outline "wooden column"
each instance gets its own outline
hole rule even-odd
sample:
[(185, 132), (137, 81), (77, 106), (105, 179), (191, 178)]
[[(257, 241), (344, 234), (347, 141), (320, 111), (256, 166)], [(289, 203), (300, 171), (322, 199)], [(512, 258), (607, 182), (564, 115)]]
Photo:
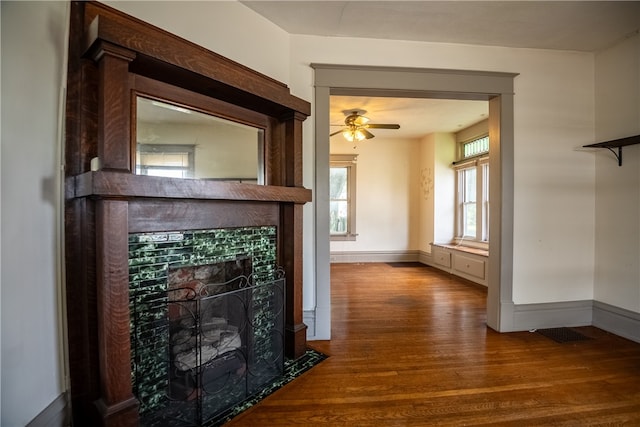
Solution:
[[(286, 280), (285, 349), (287, 357), (297, 359), (306, 352), (306, 331), (307, 327), (303, 322), (303, 249), (303, 204), (288, 203), (282, 205), (281, 224), (282, 248)], [(302, 122), (306, 119), (305, 115), (295, 112), (284, 118), (284, 177), (286, 186), (293, 187), (302, 187), (303, 182), (302, 167)]]
[(100, 160), (100, 168), (104, 170), (111, 170), (132, 171), (132, 148), (130, 143), (131, 121), (131, 96), (129, 92), (129, 64), (136, 56), (134, 52), (106, 42), (100, 41), (91, 50), (93, 59), (98, 63), (99, 69), (98, 132), (98, 156)]
[(96, 204), (96, 213), (97, 293), (99, 366), (100, 370), (100, 398), (96, 403), (102, 418), (104, 426), (138, 426), (138, 402), (132, 394), (131, 372), (128, 255), (128, 202), (115, 200), (98, 200)]
[(306, 331), (307, 327), (303, 322), (302, 297), (302, 285), (303, 281), (302, 266), (302, 204), (282, 204), (281, 215), (281, 230), (283, 266), (286, 276), (285, 341), (285, 353), (287, 357), (294, 359), (301, 357), (306, 352)]

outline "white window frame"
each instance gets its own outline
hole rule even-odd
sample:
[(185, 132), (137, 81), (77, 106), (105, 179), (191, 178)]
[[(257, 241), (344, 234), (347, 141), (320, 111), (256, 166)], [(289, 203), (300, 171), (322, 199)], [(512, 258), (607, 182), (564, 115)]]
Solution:
[[(175, 171), (180, 173), (182, 178), (193, 178), (195, 175), (195, 145), (169, 144), (138, 144), (136, 156), (136, 174), (141, 175), (147, 175), (166, 176), (152, 172), (155, 171)], [(180, 166), (170, 166), (159, 163), (155, 164), (143, 164), (142, 159), (143, 155), (148, 153), (161, 155), (164, 154), (182, 154), (187, 156), (187, 164)]]
[[(488, 152), (484, 152), (478, 155), (455, 162), (453, 167), (456, 172), (455, 178), (456, 192), (455, 229), (454, 243), (488, 250), (489, 236), (489, 157)], [(464, 199), (465, 183), (463, 178), (464, 170), (475, 169), (476, 173), (476, 231), (475, 235), (464, 235)], [(486, 137), (486, 134), (464, 142), (460, 144), (460, 153), (464, 153), (464, 145)]]
[[(488, 134), (485, 135), (466, 140), (459, 145), (459, 158), (463, 159), (474, 158), (488, 155), (489, 149), (489, 138)], [(466, 147), (471, 147), (469, 155), (465, 155)], [(481, 148), (482, 146), (486, 147), (483, 151)]]
[[(329, 227), (331, 241), (355, 241), (357, 236), (356, 229), (356, 176), (357, 154), (330, 154), (330, 168), (347, 168), (347, 228), (345, 233), (336, 234), (331, 232), (331, 227)], [(333, 199), (330, 198), (329, 207)]]

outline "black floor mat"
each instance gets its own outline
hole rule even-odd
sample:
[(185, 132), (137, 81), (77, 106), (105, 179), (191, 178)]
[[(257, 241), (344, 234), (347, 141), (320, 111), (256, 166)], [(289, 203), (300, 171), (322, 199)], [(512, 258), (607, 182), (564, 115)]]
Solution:
[(419, 262), (387, 262), (386, 264), (392, 267), (398, 268), (409, 267), (428, 267), (428, 266)]
[(555, 341), (560, 343), (579, 341), (587, 340), (592, 339), (570, 328), (564, 327), (559, 328), (539, 329), (538, 328), (537, 332), (542, 335)]

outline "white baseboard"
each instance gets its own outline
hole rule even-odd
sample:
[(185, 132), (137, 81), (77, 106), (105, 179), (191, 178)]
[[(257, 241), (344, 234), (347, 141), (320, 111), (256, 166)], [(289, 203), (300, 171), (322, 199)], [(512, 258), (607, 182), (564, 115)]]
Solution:
[(303, 310), (303, 321), (307, 328), (306, 334), (307, 340), (313, 340), (316, 335), (316, 326), (315, 321), (316, 317), (315, 310)]
[(420, 250), (419, 252), (418, 250), (418, 262), (430, 266), (432, 266), (433, 260), (432, 254), (428, 252)]
[(415, 262), (419, 261), (419, 251), (415, 250), (410, 250), (408, 251), (355, 251), (341, 252), (335, 251), (330, 253), (330, 263), (356, 263), (379, 262)]
[(70, 409), (67, 392), (60, 395), (39, 414), (32, 421), (28, 423), (26, 427), (66, 427), (70, 426)]
[(593, 301), (593, 326), (597, 327), (617, 335), (631, 340), (640, 343), (640, 313), (634, 312), (598, 301)]
[(583, 300), (579, 301), (574, 301), (534, 304), (526, 304), (514, 305), (513, 310), (513, 331), (519, 331), (559, 327), (587, 326), (592, 324), (592, 300)]

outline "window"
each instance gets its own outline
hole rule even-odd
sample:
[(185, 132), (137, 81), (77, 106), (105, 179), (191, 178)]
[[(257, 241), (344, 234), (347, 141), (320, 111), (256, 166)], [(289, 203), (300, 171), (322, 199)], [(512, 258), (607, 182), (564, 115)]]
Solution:
[(456, 238), (457, 242), (465, 241), (486, 244), (489, 239), (489, 168), (488, 159), (489, 140), (487, 135), (461, 144), (461, 152), (464, 159), (455, 163), (456, 175), (456, 186), (457, 190), (456, 197)]
[(356, 177), (356, 165), (357, 155), (331, 155), (330, 164), (330, 181), (329, 185), (330, 197), (330, 236), (331, 240), (356, 240), (356, 217), (355, 213)]
[(154, 144), (139, 144), (138, 147), (136, 173), (142, 175), (148, 175), (178, 178), (193, 178), (195, 169), (194, 155), (195, 145), (176, 145)]
[(465, 159), (473, 157), (490, 152), (489, 151), (489, 139), (488, 135), (483, 137), (479, 138), (468, 141), (462, 144), (462, 158)]

